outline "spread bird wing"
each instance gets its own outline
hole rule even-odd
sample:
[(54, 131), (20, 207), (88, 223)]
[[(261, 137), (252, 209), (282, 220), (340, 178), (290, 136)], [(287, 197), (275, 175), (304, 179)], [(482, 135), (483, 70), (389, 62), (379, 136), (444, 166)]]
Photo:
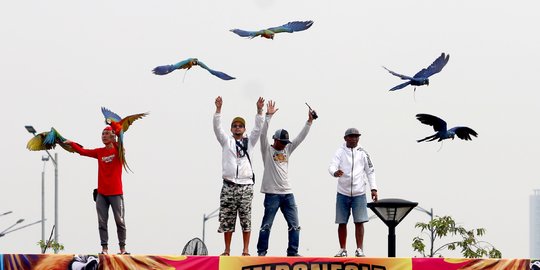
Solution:
[(128, 117), (123, 118), (120, 122), (122, 126), (122, 132), (126, 132), (131, 124), (135, 121), (144, 117), (149, 114), (148, 112), (146, 113), (142, 113), (126, 116)]
[[(32, 151), (47, 150), (54, 149), (57, 143), (68, 152), (74, 152), (73, 148), (69, 144), (63, 143), (66, 139), (60, 135), (58, 131), (53, 127), (52, 127), (50, 131), (40, 133), (34, 136), (27, 144), (27, 149)], [(79, 143), (78, 145), (82, 147)]]
[(387, 71), (393, 75), (398, 77), (402, 79), (403, 80), (413, 80), (413, 78), (409, 76), (403, 75), (390, 70), (387, 68), (383, 66), (383, 68), (387, 70)]
[(29, 140), (27, 144), (27, 149), (31, 151), (36, 151), (48, 149), (43, 145), (43, 141), (48, 133), (49, 132), (43, 132), (36, 135)]
[(414, 78), (427, 78), (441, 71), (448, 62), (449, 60), (449, 55), (445, 55), (445, 53), (443, 53), (428, 67), (423, 69), (416, 74), (415, 73)]
[(192, 59), (190, 58), (185, 60), (184, 60), (172, 65), (168, 65), (158, 66), (153, 69), (152, 72), (157, 75), (165, 75), (170, 73), (177, 69), (187, 68)]
[(306, 30), (312, 26), (314, 22), (310, 20), (311, 21), (297, 21), (289, 22), (286, 24), (276, 27), (266, 29), (275, 33), (285, 32), (289, 33)]
[(197, 65), (198, 65), (202, 68), (206, 69), (208, 71), (213, 75), (221, 79), (226, 80), (230, 80), (235, 79), (235, 78), (223, 72), (214, 70), (211, 69), (202, 62), (200, 61), (198, 61)]
[(475, 137), (479, 136), (478, 135), (478, 133), (472, 129), (468, 127), (460, 126), (450, 129), (449, 131), (453, 131), (458, 137), (459, 138), (463, 140), (472, 140), (471, 135)]
[(400, 84), (390, 89), (389, 91), (393, 91), (401, 89), (409, 85), (410, 83), (411, 85), (411, 81), (407, 81), (407, 82)]
[(101, 107), (101, 110), (106, 120), (110, 120), (116, 122), (118, 122), (122, 120), (122, 118), (118, 115), (115, 113), (104, 107)]
[(230, 31), (242, 37), (254, 38), (262, 33), (262, 31), (249, 31), (238, 29), (231, 29)]
[(443, 120), (435, 116), (427, 114), (417, 114), (416, 117), (421, 123), (432, 126), (435, 131), (442, 132), (446, 132), (447, 130), (447, 123)]

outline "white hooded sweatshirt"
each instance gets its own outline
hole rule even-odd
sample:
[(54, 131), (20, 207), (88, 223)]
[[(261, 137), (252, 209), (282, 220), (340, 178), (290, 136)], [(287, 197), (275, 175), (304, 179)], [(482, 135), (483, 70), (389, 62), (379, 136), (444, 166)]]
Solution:
[(352, 197), (362, 195), (366, 193), (366, 185), (368, 182), (372, 191), (377, 189), (373, 165), (367, 152), (362, 148), (358, 146), (355, 148), (347, 148), (346, 143), (344, 143), (336, 152), (329, 166), (329, 173), (333, 176), (336, 171), (339, 170), (343, 171), (343, 175), (338, 178), (337, 188), (337, 192), (343, 195)]
[[(246, 184), (254, 184), (252, 179), (253, 175), (252, 167), (246, 155), (238, 157), (236, 141), (232, 135), (226, 133), (221, 124), (221, 114), (215, 112), (213, 119), (213, 128), (217, 139), (222, 147), (222, 178), (237, 184), (245, 185)], [(254, 127), (247, 137), (248, 139), (247, 151), (252, 162), (254, 161), (253, 154), (253, 149), (257, 142), (258, 142), (264, 120), (263, 116), (257, 113)]]

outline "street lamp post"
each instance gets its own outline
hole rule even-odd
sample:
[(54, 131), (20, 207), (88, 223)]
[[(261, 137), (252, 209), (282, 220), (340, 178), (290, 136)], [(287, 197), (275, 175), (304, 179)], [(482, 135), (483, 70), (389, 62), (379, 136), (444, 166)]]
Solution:
[(21, 223), (25, 220), (23, 219), (19, 219), (16, 223), (6, 229), (0, 233), (0, 237), (2, 237), (9, 233), (25, 228), (41, 222), (43, 222), (46, 220), (40, 220), (17, 228), (10, 230), (9, 229), (20, 223)]
[(9, 229), (10, 229), (17, 225), (18, 224), (22, 223), (23, 221), (24, 223), (24, 219), (20, 219), (16, 221), (17, 222), (7, 228), (1, 232), (0, 233), (0, 237), (1, 237), (8, 233)]
[(49, 159), (49, 156), (45, 155), (42, 156), (43, 166), (42, 174), (41, 191), (41, 204), (42, 208), (41, 213), (41, 218), (43, 221), (41, 225), (41, 239), (44, 243), (45, 239), (45, 190), (45, 173), (46, 163)]
[(217, 216), (216, 212), (220, 209), (218, 207), (217, 209), (210, 213), (209, 215), (203, 214), (203, 227), (202, 238), (202, 242), (205, 243), (205, 224), (208, 219), (212, 218)]
[(371, 202), (366, 205), (387, 225), (389, 229), (388, 240), (388, 257), (396, 257), (396, 243), (395, 228), (405, 217), (412, 209), (419, 204), (416, 202), (411, 202), (406, 200), (400, 199), (391, 198), (387, 199), (381, 199), (375, 202)]
[(11, 211), (7, 211), (7, 212), (0, 214), (0, 216), (4, 216), (5, 215), (10, 214), (13, 212)]
[[(54, 159), (48, 150), (45, 150), (48, 156), (51, 160), (54, 166), (55, 175), (54, 190), (54, 209), (55, 207), (54, 220), (55, 229), (54, 236), (54, 241), (58, 243), (58, 188), (58, 156), (56, 152), (54, 155)], [(33, 126), (29, 125), (26, 125), (25, 128), (27, 131), (35, 136), (36, 135), (36, 131)], [(44, 212), (43, 214), (44, 210), (42, 207), (42, 219), (44, 222), (44, 216), (43, 218)], [(42, 239), (44, 239), (44, 229), (42, 229)], [(42, 189), (42, 197), (44, 192)]]

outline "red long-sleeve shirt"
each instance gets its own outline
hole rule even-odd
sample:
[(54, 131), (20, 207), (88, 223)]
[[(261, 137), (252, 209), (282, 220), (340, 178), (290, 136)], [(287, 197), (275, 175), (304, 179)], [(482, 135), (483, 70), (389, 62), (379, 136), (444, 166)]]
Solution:
[(71, 145), (75, 151), (81, 155), (98, 159), (98, 193), (106, 196), (123, 194), (122, 181), (122, 165), (119, 156), (117, 145), (110, 149), (106, 148), (107, 147), (92, 149), (84, 149), (77, 144), (72, 142)]

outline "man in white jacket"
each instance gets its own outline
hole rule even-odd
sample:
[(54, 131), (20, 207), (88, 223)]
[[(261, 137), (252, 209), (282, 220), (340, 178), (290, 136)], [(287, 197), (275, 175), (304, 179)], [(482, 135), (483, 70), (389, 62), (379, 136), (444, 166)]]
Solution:
[(224, 233), (225, 250), (220, 256), (229, 256), (232, 235), (235, 230), (236, 217), (238, 214), (243, 233), (243, 256), (249, 256), (249, 244), (251, 228), (251, 206), (253, 195), (254, 173), (251, 165), (252, 160), (251, 156), (253, 149), (259, 138), (264, 120), (262, 113), (264, 104), (264, 99), (260, 96), (257, 102), (257, 113), (254, 127), (247, 137), (244, 137), (245, 130), (245, 121), (242, 117), (237, 117), (233, 119), (230, 130), (233, 136), (227, 134), (221, 125), (221, 110), (223, 102), (221, 96), (218, 96), (215, 101), (216, 109), (213, 120), (213, 127), (216, 137), (222, 148), (222, 174), (223, 184), (220, 196), (219, 227), (218, 232)]
[(264, 166), (264, 172), (261, 187), (261, 192), (265, 194), (264, 205), (265, 210), (259, 234), (257, 246), (257, 251), (259, 256), (265, 256), (267, 252), (271, 228), (276, 214), (280, 208), (288, 225), (288, 241), (287, 256), (299, 256), (298, 252), (300, 228), (297, 208), (291, 186), (289, 182), (288, 173), (289, 158), (294, 151), (306, 137), (309, 132), (313, 119), (312, 113), (308, 113), (308, 119), (303, 128), (296, 138), (290, 141), (288, 132), (283, 129), (278, 129), (273, 136), (273, 144), (270, 145), (267, 138), (267, 133), (270, 121), (274, 113), (278, 110), (275, 106), (275, 102), (269, 101), (267, 105), (266, 119), (261, 132), (261, 150)]
[(345, 142), (336, 152), (329, 166), (329, 173), (333, 176), (338, 178), (336, 204), (336, 224), (338, 224), (338, 236), (340, 247), (340, 251), (334, 256), (339, 257), (347, 257), (346, 245), (347, 231), (347, 223), (352, 209), (353, 218), (355, 226), (355, 232), (357, 248), (355, 252), (355, 256), (364, 258), (363, 245), (364, 228), (363, 223), (368, 221), (366, 191), (366, 185), (368, 182), (371, 190), (371, 197), (373, 201), (377, 201), (378, 197), (374, 170), (373, 165), (367, 152), (362, 148), (358, 146), (359, 138), (361, 134), (356, 128), (350, 128), (346, 130), (344, 138)]

